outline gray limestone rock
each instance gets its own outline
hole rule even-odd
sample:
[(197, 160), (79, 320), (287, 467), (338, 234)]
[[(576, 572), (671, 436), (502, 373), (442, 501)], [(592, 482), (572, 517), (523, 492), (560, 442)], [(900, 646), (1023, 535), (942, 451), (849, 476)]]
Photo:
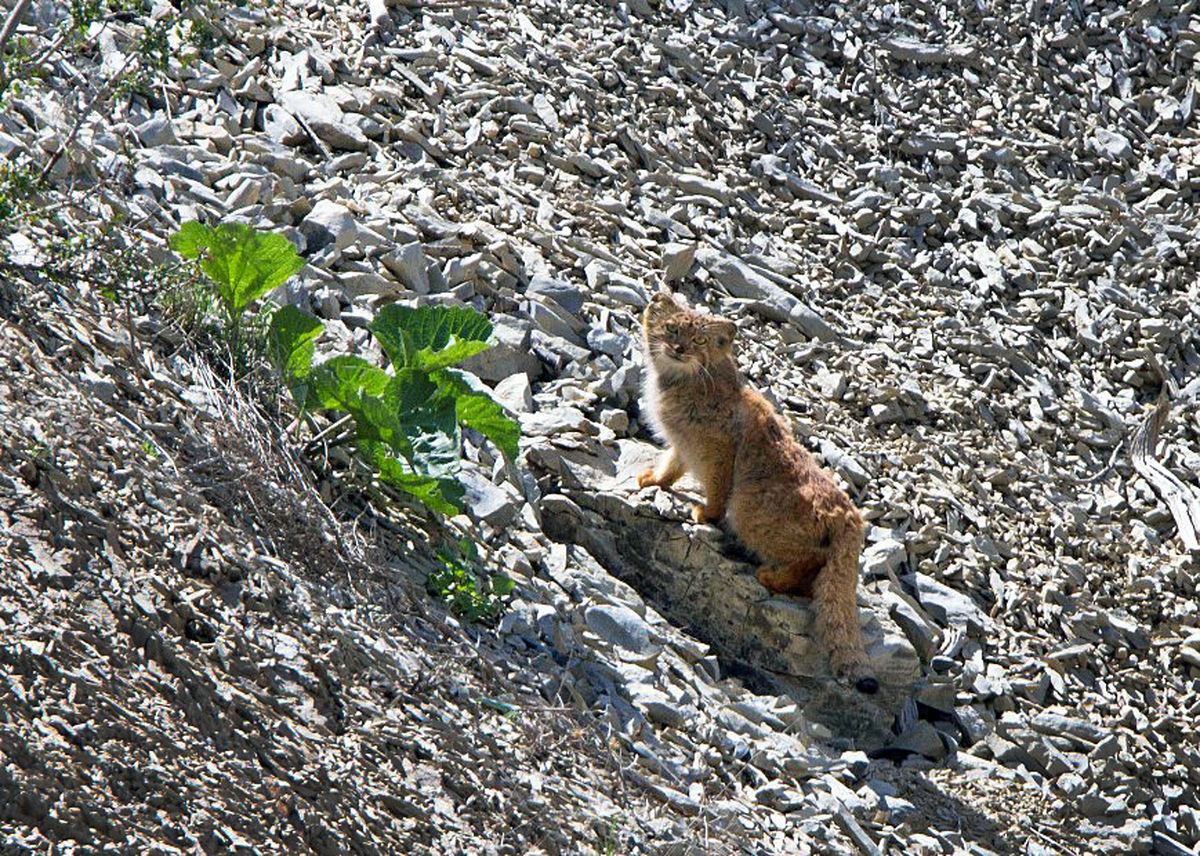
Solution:
[(1110, 160), (1120, 162), (1132, 160), (1134, 155), (1134, 151), (1129, 138), (1120, 132), (1101, 127), (1095, 130), (1089, 142), (1090, 146), (1101, 156)]
[(495, 386), (491, 394), (494, 399), (503, 405), (510, 411), (516, 413), (533, 411), (534, 404), (529, 376), (522, 372), (515, 372), (500, 380)]
[(470, 468), (464, 468), (457, 476), (466, 488), (465, 499), (470, 515), (496, 529), (500, 529), (512, 523), (524, 501), (512, 486), (506, 483), (497, 485), (480, 473)]
[(669, 285), (679, 281), (689, 272), (694, 262), (696, 254), (696, 245), (692, 243), (668, 243), (663, 246), (662, 253), (663, 281)]
[(346, 121), (345, 115), (335, 99), (326, 94), (304, 91), (282, 92), (278, 97), (279, 105), (297, 119), (306, 123), (316, 136), (334, 148), (357, 151), (365, 150), (368, 146), (368, 140), (361, 130), (352, 123)]
[(154, 116), (138, 125), (136, 131), (138, 138), (144, 146), (151, 147), (166, 145), (178, 145), (180, 141), (176, 134), (173, 122), (164, 116)]
[(572, 316), (578, 316), (583, 306), (585, 298), (585, 292), (577, 286), (567, 281), (546, 276), (539, 275), (533, 277), (526, 288), (526, 294), (550, 298)]
[(429, 264), (422, 245), (414, 241), (401, 246), (383, 256), (381, 260), (385, 267), (406, 287), (419, 294), (428, 294), (431, 289), (429, 274)]
[(902, 581), (913, 589), (920, 604), (937, 620), (945, 626), (958, 626), (975, 633), (981, 633), (991, 624), (988, 618), (969, 596), (943, 585), (923, 574), (917, 573), (903, 576)]
[(696, 254), (696, 258), (729, 293), (737, 297), (753, 300), (767, 318), (784, 323), (794, 323), (806, 336), (827, 342), (837, 341), (838, 336), (825, 320), (797, 298), (754, 270), (744, 262), (730, 255), (702, 247)]
[(278, 143), (293, 146), (305, 143), (308, 139), (307, 135), (301, 126), (287, 109), (275, 104), (269, 104), (263, 110), (263, 128), (268, 137)]
[(541, 376), (543, 368), (542, 363), (532, 352), (531, 325), (529, 321), (508, 316), (501, 316), (494, 319), (492, 337), (493, 347), (463, 362), (463, 367), (485, 381), (497, 382), (516, 374), (524, 374), (531, 380), (535, 380)]
[(628, 659), (644, 660), (662, 649), (652, 641), (652, 632), (645, 619), (627, 607), (601, 604), (588, 607), (583, 614), (587, 627), (608, 643), (622, 650), (622, 656)]
[(357, 235), (357, 225), (354, 217), (345, 206), (327, 199), (320, 199), (316, 203), (299, 225), (299, 229), (306, 239), (309, 253), (315, 252), (328, 244), (339, 250), (344, 249), (354, 243)]

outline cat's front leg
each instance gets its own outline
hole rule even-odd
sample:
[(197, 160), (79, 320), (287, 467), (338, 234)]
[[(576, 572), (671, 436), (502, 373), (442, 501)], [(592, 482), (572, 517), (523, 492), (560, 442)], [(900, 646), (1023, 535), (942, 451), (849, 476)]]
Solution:
[(670, 448), (661, 458), (656, 467), (648, 468), (640, 473), (637, 478), (638, 487), (656, 486), (667, 488), (671, 487), (684, 473), (685, 469), (682, 459), (674, 448)]
[(694, 521), (701, 524), (717, 522), (724, 516), (732, 485), (733, 475), (733, 466), (732, 455), (723, 452), (705, 465), (702, 477), (706, 500), (704, 504), (694, 506)]

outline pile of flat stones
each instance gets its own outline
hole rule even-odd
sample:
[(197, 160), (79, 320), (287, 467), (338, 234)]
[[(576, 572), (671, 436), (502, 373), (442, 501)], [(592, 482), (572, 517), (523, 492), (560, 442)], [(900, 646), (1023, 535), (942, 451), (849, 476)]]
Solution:
[[(1200, 196), (1200, 9), (1196, 4), (760, 2), (753, 0), (575, 3), (220, 4), (193, 13), (212, 38), (202, 50), (175, 31), (167, 72), (90, 110), (106, 79), (141, 62), (139, 39), (165, 8), (95, 22), (77, 51), (48, 50), (43, 80), (26, 82), (0, 115), (0, 158), (43, 167), (64, 201), (56, 222), (33, 219), (2, 227), (5, 257), (23, 266), (45, 263), (50, 245), (107, 221), (166, 261), (165, 237), (185, 220), (233, 220), (284, 232), (309, 264), (273, 298), (305, 307), (328, 322), (322, 349), (379, 355), (365, 327), (385, 302), (471, 304), (494, 320), (496, 346), (468, 366), (520, 420), (524, 435), (517, 479), (489, 447), (468, 438), (468, 515), (450, 522), (479, 538), (519, 584), (495, 642), (537, 674), (556, 674), (540, 691), (547, 702), (585, 708), (646, 774), (662, 805), (786, 852), (848, 847), (853, 852), (1195, 853), (1200, 836), (1199, 566), (1162, 494), (1131, 462), (1137, 434), (1160, 399), (1171, 407), (1151, 455), (1191, 496), (1200, 496), (1200, 230), (1195, 213)], [(849, 491), (869, 519), (861, 601), (865, 639), (885, 690), (869, 700), (832, 684), (804, 599), (768, 597), (731, 534), (687, 521), (694, 483), (675, 493), (638, 489), (632, 476), (654, 453), (639, 407), (638, 312), (661, 288), (739, 324), (739, 366), (789, 416), (798, 435)], [(66, 4), (35, 0), (16, 34), (49, 48)]]

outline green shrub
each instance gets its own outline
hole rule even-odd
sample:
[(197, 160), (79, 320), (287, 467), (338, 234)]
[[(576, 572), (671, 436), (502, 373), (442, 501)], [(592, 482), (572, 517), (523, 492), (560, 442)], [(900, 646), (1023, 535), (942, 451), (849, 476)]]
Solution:
[[(483, 315), (469, 308), (385, 306), (368, 327), (391, 363), (390, 372), (353, 355), (337, 355), (314, 365), (315, 344), (324, 327), (318, 319), (291, 305), (275, 310), (266, 333), (266, 350), (303, 415), (315, 411), (346, 414), (354, 429), (333, 442), (349, 442), (383, 482), (413, 496), (435, 511), (451, 515), (463, 509), (464, 488), (456, 477), (461, 465), (462, 426), (478, 431), (512, 461), (518, 454), (519, 427), (473, 378), (452, 366), (488, 348), (492, 325)], [(250, 305), (298, 271), (304, 263), (286, 238), (234, 223), (211, 227), (187, 222), (170, 240), (170, 246), (186, 258), (198, 260), (227, 323), (233, 352), (237, 353), (242, 316)]]
[(428, 576), (426, 586), (429, 593), (443, 602), (455, 614), (472, 622), (490, 624), (499, 619), (507, 609), (507, 599), (514, 587), (513, 581), (503, 574), (489, 576), (479, 568), (478, 553), (474, 543), (468, 539), (461, 539), (456, 550), (443, 549), (437, 553), (442, 566)]
[(0, 237), (8, 232), (12, 221), (19, 215), (25, 213), (32, 205), (40, 188), (36, 171), (28, 163), (0, 161)]
[(314, 342), (322, 327), (317, 319), (295, 308), (284, 308), (275, 313), (269, 337), (274, 358), (299, 408), (347, 413), (355, 425), (349, 438), (383, 482), (412, 495), (439, 513), (453, 514), (461, 510), (464, 491), (456, 476), (461, 464), (461, 426), (466, 426), (486, 436), (510, 461), (518, 455), (519, 427), (488, 394), (471, 383), (469, 376), (452, 368), (452, 364), (487, 349), (492, 324), (472, 309), (444, 307), (409, 308), (390, 304), (368, 325), (392, 364), (390, 373), (355, 356), (336, 356), (313, 366)]
[(238, 342), (244, 312), (253, 302), (286, 281), (303, 267), (305, 263), (288, 239), (281, 234), (262, 232), (242, 224), (230, 223), (212, 227), (196, 222), (190, 222), (183, 225), (169, 240), (170, 247), (187, 259), (198, 260), (200, 268), (208, 278), (208, 285), (225, 314), (232, 343)]

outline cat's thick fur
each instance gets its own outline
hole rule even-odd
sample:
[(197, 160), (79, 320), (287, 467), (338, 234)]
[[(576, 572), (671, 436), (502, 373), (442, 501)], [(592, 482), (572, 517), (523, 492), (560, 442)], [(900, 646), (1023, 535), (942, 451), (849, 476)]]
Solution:
[(836, 675), (868, 693), (878, 690), (878, 682), (867, 674), (857, 610), (858, 560), (863, 541), (863, 519), (848, 497), (794, 438), (789, 426), (762, 395), (745, 385), (731, 355), (737, 327), (728, 320), (686, 309), (665, 293), (657, 294), (644, 312), (643, 329), (647, 368), (643, 412), (669, 448), (657, 466), (639, 474), (638, 485), (669, 487), (687, 471), (703, 484), (707, 502), (694, 508), (696, 522), (712, 522), (726, 517), (736, 535), (766, 562), (758, 571), (759, 582), (773, 593), (795, 593), (812, 597), (818, 612), (817, 623)]

